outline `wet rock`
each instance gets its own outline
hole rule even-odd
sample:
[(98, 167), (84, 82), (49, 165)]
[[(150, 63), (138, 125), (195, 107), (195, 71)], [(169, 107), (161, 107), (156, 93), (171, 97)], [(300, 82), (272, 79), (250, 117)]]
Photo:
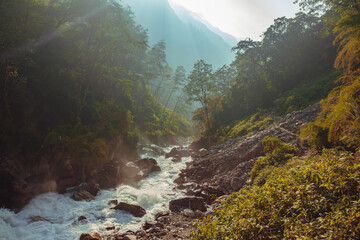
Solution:
[(107, 203), (110, 205), (110, 204), (115, 205), (119, 204), (118, 203), (118, 200), (111, 200)]
[(162, 156), (166, 154), (166, 152), (162, 149), (159, 147), (155, 145), (146, 145), (144, 146), (140, 146), (140, 148), (139, 152), (142, 154), (149, 154), (155, 156)]
[(144, 224), (142, 228), (145, 230), (147, 230), (155, 226), (156, 224), (156, 222), (154, 221), (147, 220)]
[(133, 216), (138, 217), (142, 217), (146, 214), (146, 210), (143, 208), (139, 206), (130, 204), (123, 202), (121, 202), (118, 204), (113, 208), (110, 209), (112, 209), (125, 211), (131, 213)]
[(202, 148), (197, 152), (201, 155), (205, 155), (207, 152), (208, 154), (208, 150), (204, 148)]
[(134, 235), (125, 235), (124, 238), (124, 240), (137, 240), (137, 237)]
[(107, 231), (115, 230), (115, 226), (109, 226), (105, 228)]
[(89, 234), (87, 233), (85, 233), (81, 234), (80, 238), (78, 239), (81, 240), (102, 240), (102, 239), (99, 233), (95, 232)]
[(146, 232), (144, 230), (140, 230), (136, 232), (136, 234), (137, 236), (142, 237), (146, 236)]
[(129, 162), (123, 166), (121, 170), (122, 171), (122, 175), (126, 177), (131, 177), (139, 174), (140, 172), (140, 168), (133, 162)]
[(185, 197), (187, 198), (178, 199), (170, 201), (169, 205), (169, 209), (173, 212), (179, 212), (184, 209), (190, 209), (194, 211), (199, 210), (205, 212), (206, 210), (204, 199), (199, 197)]
[(184, 208), (183, 213), (186, 217), (193, 218), (195, 218), (196, 217), (194, 211), (193, 211), (189, 209), (185, 209)]
[(95, 199), (95, 197), (99, 191), (101, 191), (99, 184), (97, 184), (93, 182), (89, 182), (87, 183), (83, 183), (79, 185), (74, 193), (73, 192), (72, 198), (76, 201), (90, 201)]
[(78, 190), (79, 191), (86, 191), (90, 193), (91, 195), (95, 196), (97, 195), (99, 191), (101, 191), (99, 184), (98, 184), (94, 182), (86, 182), (88, 183), (83, 183), (79, 185)]
[(180, 147), (177, 147), (173, 148), (170, 152), (165, 155), (166, 158), (175, 157), (178, 155), (181, 159), (183, 157), (187, 157), (191, 156), (191, 154), (188, 148)]
[(82, 216), (78, 217), (78, 219), (79, 223), (81, 221), (83, 221), (87, 219), (85, 216)]
[(95, 197), (93, 195), (86, 191), (78, 191), (74, 193), (73, 192), (72, 199), (74, 199), (76, 201), (91, 201), (95, 199)]
[(148, 173), (161, 171), (161, 169), (158, 165), (157, 161), (155, 159), (151, 158), (146, 158), (139, 160), (134, 163), (142, 170), (147, 169), (147, 171)]
[(162, 211), (158, 213), (155, 215), (155, 220), (157, 220), (161, 217), (162, 217), (170, 215), (170, 211)]
[(43, 217), (39, 216), (32, 216), (28, 219), (32, 222), (48, 222), (53, 224), (54, 223), (49, 220)]
[(177, 155), (173, 157), (171, 161), (177, 163), (177, 162), (181, 162), (181, 157), (178, 155)]
[(179, 177), (174, 180), (174, 183), (179, 184), (179, 185), (182, 184), (186, 183), (187, 180), (186, 177), (180, 175)]

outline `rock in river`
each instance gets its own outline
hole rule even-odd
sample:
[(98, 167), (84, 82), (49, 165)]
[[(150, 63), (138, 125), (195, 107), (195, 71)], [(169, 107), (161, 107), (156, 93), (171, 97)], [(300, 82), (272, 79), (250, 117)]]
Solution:
[(113, 208), (110, 209), (113, 209), (126, 211), (130, 213), (134, 216), (137, 217), (142, 217), (146, 214), (146, 210), (139, 206), (130, 204), (123, 202), (121, 202), (118, 204)]
[(204, 199), (199, 197), (185, 197), (187, 198), (178, 199), (170, 201), (169, 205), (169, 209), (173, 212), (179, 212), (184, 209), (190, 209), (194, 211), (199, 210), (203, 212), (207, 211), (206, 210)]

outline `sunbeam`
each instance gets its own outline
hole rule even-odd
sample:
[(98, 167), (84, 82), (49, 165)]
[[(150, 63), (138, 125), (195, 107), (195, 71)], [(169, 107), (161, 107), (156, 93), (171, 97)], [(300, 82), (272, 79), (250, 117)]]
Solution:
[(82, 16), (78, 17), (73, 20), (68, 21), (64, 23), (56, 29), (55, 30), (35, 39), (34, 41), (26, 43), (22, 46), (16, 48), (12, 50), (1, 55), (0, 60), (2, 60), (8, 58), (14, 58), (32, 49), (41, 47), (42, 46), (57, 38), (62, 35), (62, 34), (79, 25), (85, 22), (93, 16), (105, 9), (108, 5), (104, 3), (98, 7), (92, 10), (86, 14)]

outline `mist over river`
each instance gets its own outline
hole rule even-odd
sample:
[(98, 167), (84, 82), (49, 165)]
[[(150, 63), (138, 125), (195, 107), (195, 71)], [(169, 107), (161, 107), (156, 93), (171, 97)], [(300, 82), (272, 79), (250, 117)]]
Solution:
[[(94, 231), (98, 232), (102, 235), (108, 233), (106, 227), (115, 226), (115, 229), (121, 232), (125, 232), (128, 230), (138, 230), (147, 219), (153, 219), (154, 215), (159, 211), (168, 210), (169, 201), (183, 196), (184, 194), (178, 190), (174, 190), (175, 186), (172, 180), (176, 179), (181, 169), (185, 168), (187, 162), (191, 161), (191, 157), (183, 158), (181, 162), (175, 163), (171, 161), (171, 158), (165, 159), (165, 156), (153, 156), (145, 153), (141, 158), (154, 157), (163, 171), (150, 174), (150, 176), (138, 182), (138, 187), (123, 185), (117, 187), (116, 189), (104, 190), (98, 193), (95, 200), (88, 202), (82, 201), (78, 202), (73, 200), (70, 193), (65, 194), (49, 193), (43, 194), (36, 197), (26, 206), (20, 212), (15, 213), (7, 209), (0, 209), (0, 240), (47, 240), (52, 239), (56, 240), (73, 239), (78, 239), (81, 234)], [(117, 210), (111, 210), (112, 205), (108, 203), (112, 200), (117, 200), (132, 204), (139, 205), (147, 210), (147, 214), (141, 218), (137, 218), (126, 212)], [(170, 147), (162, 148), (165, 152), (169, 152), (174, 146), (168, 146)], [(85, 216), (87, 220), (78, 221), (79, 216)]]

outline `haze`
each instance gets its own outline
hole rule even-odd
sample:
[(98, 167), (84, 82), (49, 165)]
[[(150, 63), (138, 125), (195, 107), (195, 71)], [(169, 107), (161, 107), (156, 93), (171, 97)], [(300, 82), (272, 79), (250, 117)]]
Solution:
[(261, 38), (262, 33), (271, 25), (276, 18), (285, 16), (288, 17), (294, 17), (295, 13), (299, 11), (299, 5), (293, 4), (293, 0), (243, 0), (168, 0), (173, 5), (179, 5), (184, 7), (199, 17), (209, 22), (209, 23), (223, 31), (232, 35), (239, 40), (251, 37), (250, 38), (257, 40)]

